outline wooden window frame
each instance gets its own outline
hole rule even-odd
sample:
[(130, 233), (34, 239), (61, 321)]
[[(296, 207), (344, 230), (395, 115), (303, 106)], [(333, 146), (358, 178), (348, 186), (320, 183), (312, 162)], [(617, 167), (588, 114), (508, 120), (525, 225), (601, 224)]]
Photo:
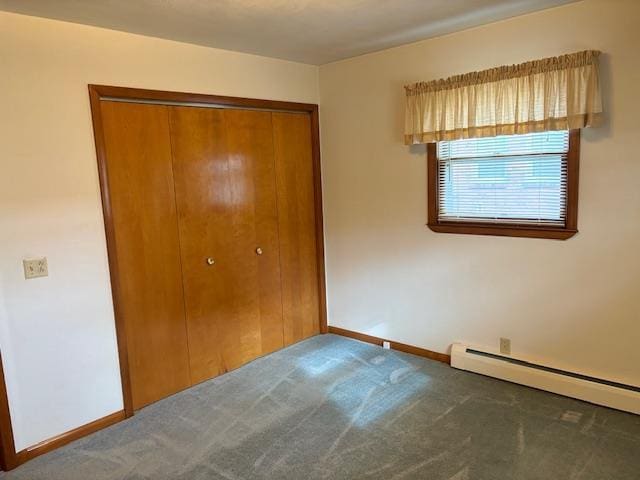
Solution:
[(439, 200), (437, 143), (427, 143), (428, 197), (428, 221), (427, 226), (433, 231), (439, 233), (450, 233), (503, 236), (565, 240), (577, 234), (579, 170), (580, 142), (580, 129), (569, 130), (569, 146), (567, 156), (567, 196), (565, 226), (540, 226), (528, 224), (510, 223), (499, 223), (464, 221), (448, 221), (439, 219)]

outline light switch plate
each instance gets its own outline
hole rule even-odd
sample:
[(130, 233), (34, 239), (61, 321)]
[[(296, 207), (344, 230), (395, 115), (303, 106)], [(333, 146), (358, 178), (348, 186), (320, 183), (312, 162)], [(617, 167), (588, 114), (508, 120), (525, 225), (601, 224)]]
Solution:
[(25, 279), (29, 279), (48, 276), (48, 268), (46, 256), (41, 258), (25, 259), (24, 258), (23, 263)]

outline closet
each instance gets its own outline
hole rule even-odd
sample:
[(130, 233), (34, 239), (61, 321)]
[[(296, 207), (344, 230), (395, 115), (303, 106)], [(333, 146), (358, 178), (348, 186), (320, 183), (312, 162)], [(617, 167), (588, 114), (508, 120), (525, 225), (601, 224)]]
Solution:
[(118, 335), (125, 401), (133, 411), (164, 397), (238, 367), (258, 357), (321, 332), (324, 300), (321, 221), (317, 216), (319, 201), (319, 170), (314, 162), (313, 112), (266, 108), (239, 108), (226, 105), (153, 101), (114, 97), (93, 92), (92, 103)]

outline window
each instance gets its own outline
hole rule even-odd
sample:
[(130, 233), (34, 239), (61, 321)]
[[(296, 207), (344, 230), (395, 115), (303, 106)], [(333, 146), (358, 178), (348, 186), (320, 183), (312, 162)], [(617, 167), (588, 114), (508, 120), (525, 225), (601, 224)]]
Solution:
[(516, 236), (563, 239), (573, 236), (577, 231), (577, 198), (578, 182), (579, 130), (570, 130), (456, 140), (428, 144), (429, 204), (429, 227), (436, 232)]

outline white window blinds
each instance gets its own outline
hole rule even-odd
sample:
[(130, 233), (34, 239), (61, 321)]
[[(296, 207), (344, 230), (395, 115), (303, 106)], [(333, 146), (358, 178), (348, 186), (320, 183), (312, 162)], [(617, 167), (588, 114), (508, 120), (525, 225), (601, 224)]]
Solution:
[(438, 220), (443, 221), (484, 222), (495, 223), (564, 226), (566, 220), (567, 188), (567, 157), (569, 146), (569, 131), (550, 131), (546, 132), (456, 140), (438, 142)]

